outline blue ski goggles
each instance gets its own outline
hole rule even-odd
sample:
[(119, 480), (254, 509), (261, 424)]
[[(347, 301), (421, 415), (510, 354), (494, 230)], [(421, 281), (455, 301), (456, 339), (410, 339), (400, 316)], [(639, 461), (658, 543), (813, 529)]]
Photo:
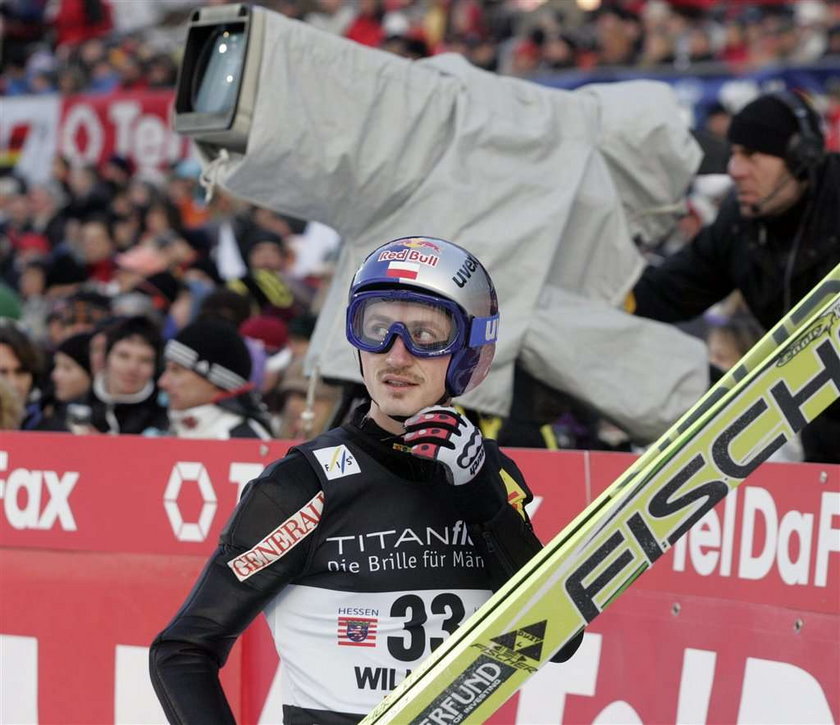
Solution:
[[(346, 320), (346, 334), (350, 343), (360, 350), (375, 353), (387, 353), (398, 335), (410, 353), (418, 357), (433, 357), (451, 354), (469, 345), (484, 344), (495, 340), (496, 324), (478, 326), (483, 330), (492, 328), (492, 339), (486, 339), (486, 334), (482, 333), (479, 343), (472, 340), (471, 330), (479, 320), (470, 321), (457, 304), (448, 300), (414, 291), (373, 290), (357, 293), (349, 303)], [(485, 321), (493, 321), (499, 319), (495, 316)]]

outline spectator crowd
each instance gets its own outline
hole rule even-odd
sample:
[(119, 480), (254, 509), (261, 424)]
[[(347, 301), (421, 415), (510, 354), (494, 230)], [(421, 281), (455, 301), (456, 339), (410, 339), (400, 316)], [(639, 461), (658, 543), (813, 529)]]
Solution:
[[(796, 2), (731, 0), (722, 3), (703, 0), (410, 0), (262, 0), (261, 5), (364, 44), (416, 59), (447, 51), (461, 53), (476, 66), (505, 74), (529, 77), (554, 71), (625, 67), (647, 70), (697, 71), (710, 63), (722, 64), (734, 72), (762, 68), (769, 64), (810, 63), (840, 57), (840, 0), (800, 0)], [(1, 92), (6, 95), (91, 92), (100, 93), (121, 89), (170, 87), (174, 84), (185, 22), (191, 9), (198, 4), (222, 4), (217, 0), (151, 0), (142, 3), (113, 0), (4, 0), (1, 5), (3, 29)]]
[[(196, 161), (180, 161), (154, 180), (138, 173), (130, 159), (114, 154), (99, 165), (75, 165), (56, 157), (48, 183), (30, 184), (11, 173), (0, 178), (0, 428), (201, 437), (307, 437), (321, 430), (347, 402), (340, 386), (304, 375), (303, 361), (340, 240), (327, 228), (240, 202), (219, 192), (206, 203)], [(644, 0), (589, 2), (442, 0), (270, 0), (261, 4), (358, 42), (414, 59), (454, 50), (485, 70), (527, 78), (546, 72), (620, 67), (691, 72), (705, 63), (723, 63), (735, 72), (777, 63), (817, 62), (840, 57), (840, 0), (765, 3)], [(4, 95), (102, 93), (174, 86), (185, 19), (196, 2), (180, 0), (135, 3), (112, 0), (6, 0), (2, 3), (3, 63), (0, 90)], [(714, 364), (729, 368), (757, 338), (761, 330), (736, 298), (710, 311), (704, 322)], [(627, 438), (563, 398), (556, 406), (551, 445), (574, 447), (623, 447)], [(687, 214), (669, 238), (644, 252), (651, 258), (672, 253), (711, 220), (728, 186), (696, 185)], [(711, 109), (700, 132), (724, 144), (729, 111), (723, 107)]]
[[(12, 175), (0, 179), (0, 374), (14, 390), (4, 392), (4, 410), (13, 410), (12, 391), (22, 404), (12, 428), (92, 432), (199, 435), (202, 427), (179, 421), (177, 412), (203, 404), (235, 411), (241, 422), (256, 421), (257, 425), (231, 434), (300, 436), (320, 424), (340, 398), (339, 388), (321, 383), (310, 390), (301, 366), (338, 239), (326, 229), (237, 202), (221, 194), (205, 205), (196, 161), (179, 162), (160, 186), (138, 178), (128, 160), (114, 155), (101, 167), (70, 167), (58, 159), (51, 182), (28, 186)], [(302, 400), (308, 393), (320, 415), (301, 429)], [(287, 405), (294, 415), (283, 415)]]

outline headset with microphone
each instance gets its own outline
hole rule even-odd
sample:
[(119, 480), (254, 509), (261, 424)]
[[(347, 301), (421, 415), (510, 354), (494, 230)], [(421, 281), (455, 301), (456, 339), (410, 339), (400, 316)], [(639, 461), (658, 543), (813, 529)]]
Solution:
[(793, 176), (800, 180), (806, 179), (821, 163), (825, 155), (824, 139), (815, 126), (817, 122), (815, 115), (802, 97), (791, 91), (783, 90), (771, 95), (785, 105), (794, 117), (797, 123), (797, 130), (791, 137), (788, 143), (784, 159)]
[(811, 117), (811, 112), (803, 99), (794, 92), (785, 90), (772, 93), (771, 96), (783, 104), (791, 112), (797, 123), (797, 130), (790, 138), (783, 158), (790, 174), (785, 176), (763, 197), (750, 205), (751, 213), (757, 216), (765, 205), (774, 198), (793, 180), (802, 181), (811, 177), (824, 158), (825, 151), (823, 137), (815, 130)]
[[(771, 94), (790, 110), (797, 122), (797, 130), (788, 141), (784, 161), (790, 173), (769, 193), (762, 199), (752, 205), (754, 215), (758, 214), (763, 206), (774, 197), (793, 179), (800, 181), (809, 180), (813, 185), (818, 167), (824, 159), (825, 154), (824, 139), (815, 125), (817, 121), (812, 119), (812, 112), (804, 100), (796, 93), (786, 90)], [(785, 311), (792, 307), (792, 278), (805, 226), (805, 221), (812, 204), (811, 199), (796, 232), (785, 266), (783, 282), (783, 303)]]

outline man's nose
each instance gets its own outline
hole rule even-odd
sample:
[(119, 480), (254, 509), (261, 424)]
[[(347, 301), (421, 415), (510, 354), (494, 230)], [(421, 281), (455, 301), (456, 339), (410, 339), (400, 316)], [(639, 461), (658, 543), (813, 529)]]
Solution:
[(396, 366), (404, 366), (411, 363), (413, 356), (407, 348), (401, 337), (396, 335), (393, 343), (387, 353), (386, 360), (389, 364)]
[(745, 162), (738, 154), (733, 154), (728, 161), (727, 170), (728, 173), (731, 178), (735, 179), (744, 175), (746, 168)]

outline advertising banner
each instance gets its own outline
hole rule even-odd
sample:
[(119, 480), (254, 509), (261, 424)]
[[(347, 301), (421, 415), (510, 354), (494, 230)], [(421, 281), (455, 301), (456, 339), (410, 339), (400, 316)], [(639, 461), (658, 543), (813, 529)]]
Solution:
[[(642, 577), (634, 587), (702, 596), (719, 597), (760, 605), (770, 602), (780, 606), (828, 614), (837, 614), (840, 609), (840, 467), (813, 464), (769, 464), (762, 467), (694, 526), (674, 547), (671, 553)], [(595, 496), (604, 489), (630, 464), (631, 456), (592, 455), (590, 471)]]
[(97, 164), (115, 153), (130, 160), (140, 171), (166, 168), (171, 163), (187, 157), (189, 152), (188, 139), (175, 133), (170, 122), (171, 106), (175, 97), (170, 89), (105, 95), (81, 95), (67, 98), (63, 105), (59, 136), (58, 152), (73, 163)]
[(170, 120), (174, 92), (165, 89), (92, 95), (57, 96), (26, 96), (0, 99), (0, 171), (11, 170), (31, 183), (48, 182), (52, 177), (52, 160), (59, 154), (72, 164), (99, 165), (114, 153), (129, 160), (140, 173), (148, 174), (164, 170), (172, 163), (190, 157), (189, 139), (174, 133)]
[[(147, 676), (148, 645), (184, 600), (246, 483), (289, 449), (286, 441), (197, 441), (11, 432), (0, 438), (0, 701), (0, 722), (165, 722)], [(582, 648), (569, 664), (547, 665), (491, 719), (490, 723), (675, 722), (839, 722), (840, 706), (840, 466), (766, 464), (708, 515), (588, 629)], [(529, 509), (539, 536), (545, 541), (559, 531), (634, 460), (627, 454), (509, 449), (536, 496)], [(240, 723), (278, 723), (280, 666), (264, 619), (258, 618), (242, 638), (223, 671), (223, 684)]]
[[(174, 91), (169, 89), (96, 94), (29, 96), (0, 98), (0, 170), (8, 169), (32, 182), (45, 182), (51, 177), (51, 162), (57, 152), (74, 162), (100, 164), (113, 152), (129, 158), (140, 170), (164, 169), (169, 163), (190, 157), (189, 140), (175, 133), (170, 122)], [(572, 70), (540, 76), (532, 79), (541, 84), (572, 90), (587, 84), (623, 81), (645, 78), (663, 81), (672, 85), (681, 105), (687, 110), (692, 126), (701, 125), (712, 104), (721, 103), (736, 109), (759, 93), (787, 87), (804, 91), (813, 97), (825, 115), (827, 145), (830, 150), (840, 150), (840, 108), (833, 89), (840, 78), (840, 69), (835, 59), (806, 65), (770, 67), (750, 72), (736, 72), (722, 64), (714, 64), (690, 70), (644, 71), (637, 68), (580, 71)]]
[(260, 474), (266, 464), (282, 456), (289, 447), (285, 441), (230, 440), (221, 445), (197, 440), (147, 439), (137, 436), (103, 437), (73, 437), (68, 434), (6, 433), (0, 446), (0, 470), (2, 510), (0, 517), (0, 546), (121, 553), (208, 555), (215, 547), (222, 526), (233, 509), (245, 484)]
[(59, 121), (61, 113), (61, 100), (59, 96), (28, 96), (24, 97), (0, 98), (0, 171), (9, 170), (33, 183), (40, 183), (49, 181), (52, 175), (52, 163), (58, 144)]

